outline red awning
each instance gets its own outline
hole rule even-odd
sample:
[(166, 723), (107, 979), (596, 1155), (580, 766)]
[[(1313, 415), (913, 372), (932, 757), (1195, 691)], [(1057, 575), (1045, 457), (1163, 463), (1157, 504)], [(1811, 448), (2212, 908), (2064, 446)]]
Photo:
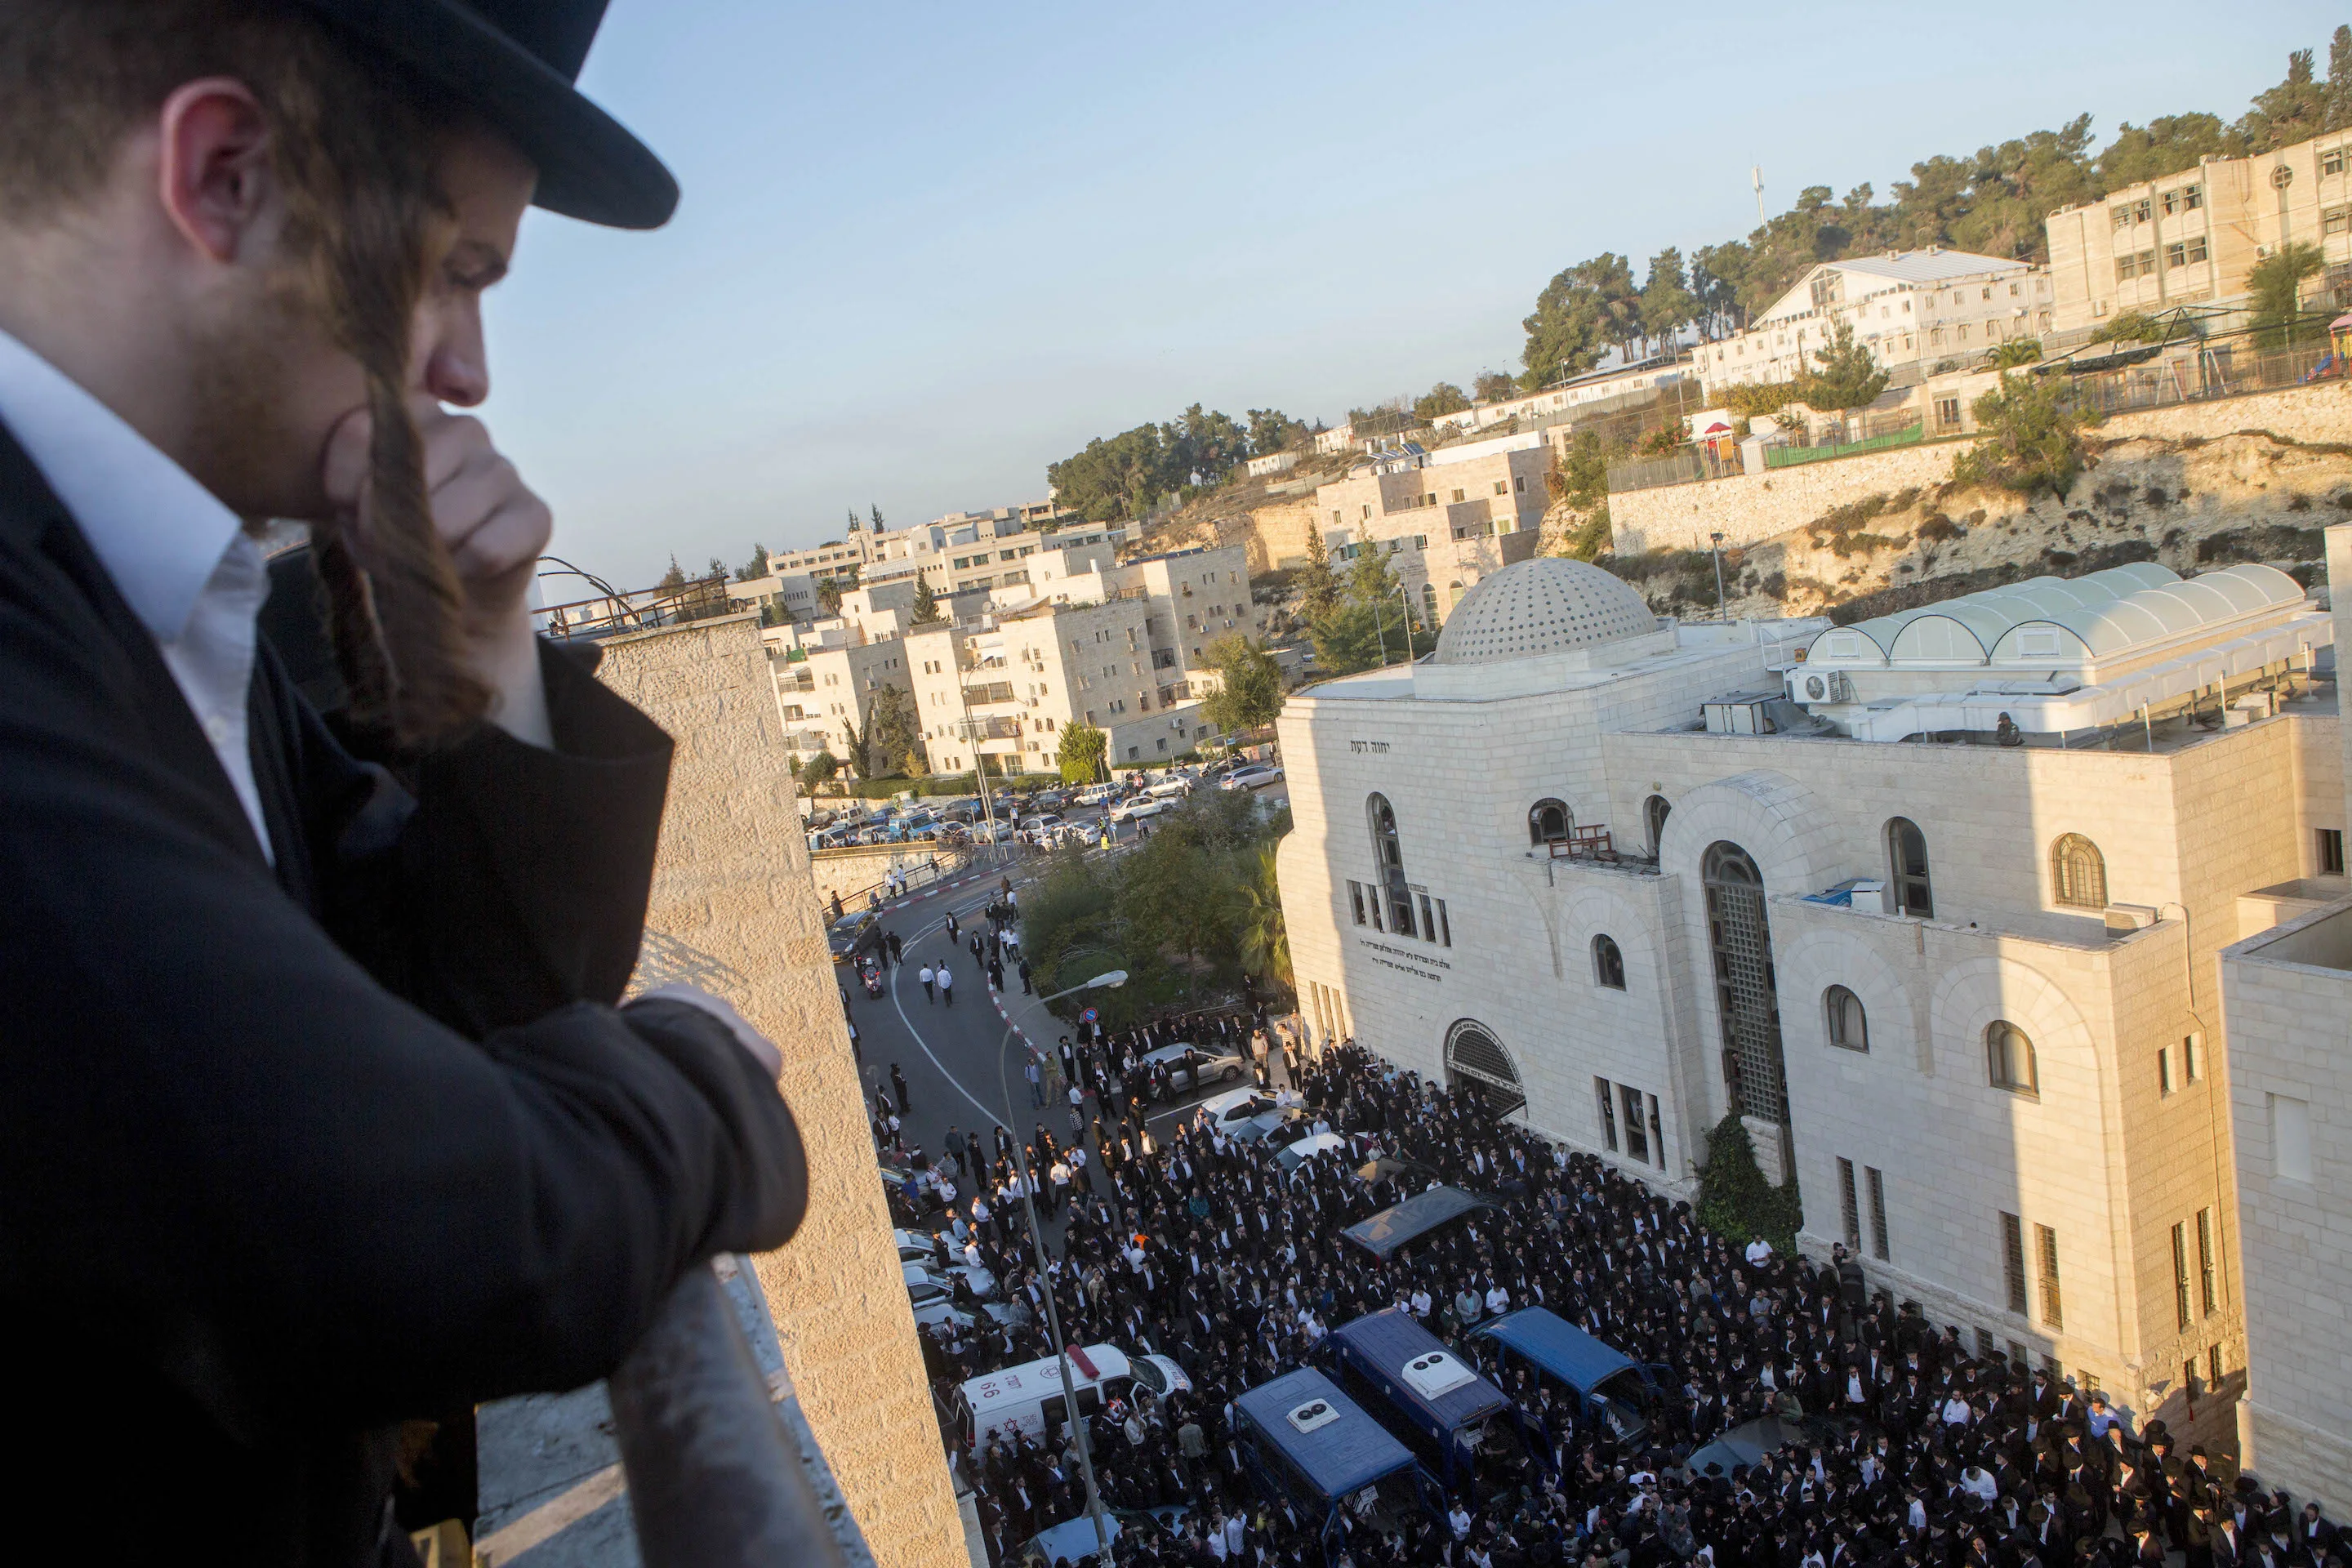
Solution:
[(1100, 1374), (1096, 1365), (1089, 1357), (1084, 1348), (1076, 1346), (1068, 1346), (1066, 1352), (1072, 1363), (1085, 1378), (1090, 1381), (1099, 1381)]

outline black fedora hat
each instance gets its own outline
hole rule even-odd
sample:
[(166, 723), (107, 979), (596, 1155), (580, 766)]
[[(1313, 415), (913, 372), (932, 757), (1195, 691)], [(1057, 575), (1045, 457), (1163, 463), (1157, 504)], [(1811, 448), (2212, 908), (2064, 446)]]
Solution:
[(537, 164), (535, 205), (591, 223), (635, 230), (657, 227), (670, 217), (679, 196), (676, 179), (649, 149), (573, 86), (606, 7), (607, 0), (300, 0), (339, 32), (389, 57), (479, 112)]

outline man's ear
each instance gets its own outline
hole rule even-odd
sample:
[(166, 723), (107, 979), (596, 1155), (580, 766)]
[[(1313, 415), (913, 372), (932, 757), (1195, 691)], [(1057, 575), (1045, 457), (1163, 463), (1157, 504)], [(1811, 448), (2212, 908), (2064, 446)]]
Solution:
[(164, 211), (193, 248), (209, 260), (224, 264), (235, 261), (263, 209), (271, 172), (268, 121), (252, 90), (235, 78), (218, 77), (184, 83), (165, 100), (159, 113), (158, 195)]

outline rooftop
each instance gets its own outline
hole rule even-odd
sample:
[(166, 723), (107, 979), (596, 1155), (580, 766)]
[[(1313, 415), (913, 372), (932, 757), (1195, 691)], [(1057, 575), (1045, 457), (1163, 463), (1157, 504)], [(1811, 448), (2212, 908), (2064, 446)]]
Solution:
[(1658, 623), (1639, 592), (1622, 580), (1588, 563), (1556, 557), (1535, 557), (1511, 564), (1482, 581), (1461, 599), (1444, 624), (1433, 658), (1439, 665), (1489, 663), (1542, 655), (1654, 632)]

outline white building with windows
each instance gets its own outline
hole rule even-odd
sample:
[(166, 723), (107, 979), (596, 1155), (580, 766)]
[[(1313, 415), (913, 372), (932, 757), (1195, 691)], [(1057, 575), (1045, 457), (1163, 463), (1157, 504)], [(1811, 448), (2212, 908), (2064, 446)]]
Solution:
[(2346, 806), (2332, 670), (2333, 623), (2281, 572), (2238, 565), (2184, 581), (2153, 563), (2025, 583), (1841, 628), (1815, 621), (1680, 625), (1654, 617), (1633, 589), (1592, 565), (1542, 557), (1502, 568), (1454, 605), (1434, 653), (1417, 664), (1326, 682), (1292, 696), (1280, 721), (1296, 826), (1280, 850), (1280, 882), (1303, 1015), (1318, 1039), (1350, 1035), (1391, 1061), (1483, 1094), (1493, 1110), (1686, 1194), (1713, 1124), (1741, 1114), (1767, 1169), (1794, 1172), (1809, 1247), (1846, 1241), (1880, 1282), (1989, 1349), (2086, 1376), (2181, 1433), (2228, 1416), (2208, 1386), (2235, 1387), (2246, 1353), (2217, 963), (2219, 950), (2330, 890), (2340, 895)]
[(2049, 272), (2022, 261), (1929, 247), (1925, 249), (1819, 263), (1740, 332), (1698, 348), (1695, 363), (1711, 399), (1727, 384), (1788, 382), (1819, 363), (1815, 356), (1833, 337), (1835, 325), (1842, 321), (1897, 384), (1914, 384), (1939, 369), (1968, 369), (2006, 341), (2038, 337), (2053, 328), (2053, 302)]

